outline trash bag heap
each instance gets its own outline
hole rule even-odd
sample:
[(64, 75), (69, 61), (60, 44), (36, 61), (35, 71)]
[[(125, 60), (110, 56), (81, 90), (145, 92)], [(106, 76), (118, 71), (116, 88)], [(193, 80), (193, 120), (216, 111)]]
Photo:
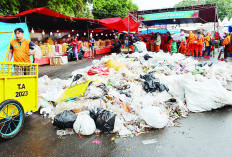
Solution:
[[(100, 60), (94, 60), (91, 66), (77, 70), (72, 73), (72, 78), (68, 80), (55, 79), (51, 80), (46, 76), (39, 78), (39, 97), (40, 113), (46, 115), (54, 120), (54, 126), (60, 129), (74, 128), (75, 133), (86, 135), (90, 135), (98, 132), (115, 133), (122, 137), (132, 136), (147, 132), (151, 128), (161, 128), (175, 126), (180, 126), (177, 120), (187, 116), (191, 112), (202, 112), (220, 108), (226, 105), (232, 105), (232, 92), (225, 88), (232, 80), (232, 64), (223, 62), (215, 63), (208, 61), (201, 62), (191, 57), (186, 57), (181, 54), (175, 54), (171, 55), (164, 52), (154, 53), (142, 52), (144, 53), (122, 54), (114, 54), (104, 57)], [(63, 124), (66, 120), (68, 124)]]

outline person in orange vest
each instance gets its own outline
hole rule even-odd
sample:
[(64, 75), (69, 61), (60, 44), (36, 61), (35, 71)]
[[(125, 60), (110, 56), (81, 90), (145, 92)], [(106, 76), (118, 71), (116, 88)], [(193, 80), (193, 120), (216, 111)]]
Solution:
[(160, 48), (164, 51), (164, 44), (165, 38), (165, 34), (161, 34), (161, 44)]
[(223, 46), (225, 47), (224, 50), (224, 59), (226, 60), (228, 56), (228, 52), (230, 52), (228, 50), (230, 42), (230, 37), (228, 32), (226, 32), (226, 35), (223, 41)]
[[(24, 31), (22, 28), (18, 28), (14, 30), (15, 35), (16, 39), (12, 41), (11, 40), (10, 46), (10, 50), (8, 56), (8, 61), (9, 63), (14, 55), (14, 62), (31, 63), (30, 57), (31, 55), (35, 55), (36, 50), (37, 46), (36, 44), (29, 40), (25, 39), (24, 38)], [(26, 66), (20, 65), (22, 66), (15, 65), (15, 71), (16, 75), (30, 75), (30, 66)]]
[(156, 37), (153, 32), (151, 38), (150, 42), (151, 48), (151, 52), (154, 52), (155, 50), (155, 43), (154, 42)]
[(171, 48), (171, 44), (173, 40), (169, 31), (167, 34), (166, 44), (166, 48), (167, 52), (170, 52), (170, 54), (172, 49)]
[(191, 52), (191, 56), (195, 55), (194, 54), (195, 46), (196, 42), (195, 44), (196, 38), (195, 36), (192, 32), (191, 30), (189, 33), (188, 41), (187, 39), (188, 45), (188, 46), (187, 56), (190, 56), (190, 52)]
[(196, 42), (197, 40), (196, 47), (195, 51), (196, 49), (196, 57), (202, 57), (202, 53), (203, 47), (204, 38), (201, 34), (201, 32), (198, 32), (197, 36), (196, 37)]
[(182, 30), (180, 38), (180, 45), (179, 52), (182, 54), (186, 54), (186, 43), (187, 45), (186, 41), (185, 34)]
[(155, 52), (159, 52), (160, 50), (161, 41), (161, 37), (159, 33), (157, 33), (156, 36), (156, 40), (154, 41), (155, 45)]

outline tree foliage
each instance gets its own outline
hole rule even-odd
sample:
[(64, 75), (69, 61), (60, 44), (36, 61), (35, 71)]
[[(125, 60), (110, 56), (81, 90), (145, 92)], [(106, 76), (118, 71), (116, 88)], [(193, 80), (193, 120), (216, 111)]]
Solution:
[[(231, 0), (199, 0), (199, 4), (207, 4), (216, 3), (217, 5), (217, 10), (219, 18), (222, 20), (226, 17), (230, 18), (228, 19), (232, 18), (232, 4)], [(177, 7), (183, 7), (187, 6), (198, 5), (198, 0), (182, 0), (181, 2), (174, 6)]]
[(35, 8), (42, 7), (47, 7), (55, 11), (68, 16), (83, 17), (89, 17), (91, 16), (91, 12), (88, 6), (88, 3), (92, 3), (92, 0), (1, 0), (0, 5), (0, 14), (5, 15), (11, 15), (16, 14), (23, 11)]
[(105, 18), (122, 17), (122, 18), (126, 17), (128, 12), (130, 11), (134, 11), (138, 10), (138, 6), (131, 1), (133, 0), (93, 0), (93, 12), (94, 18), (98, 19)]

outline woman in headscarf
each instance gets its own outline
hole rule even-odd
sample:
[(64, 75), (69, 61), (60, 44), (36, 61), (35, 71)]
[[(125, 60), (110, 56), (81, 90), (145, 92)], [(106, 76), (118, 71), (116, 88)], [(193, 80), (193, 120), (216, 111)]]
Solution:
[(189, 34), (188, 40), (187, 41), (188, 45), (188, 49), (187, 56), (190, 56), (190, 52), (191, 52), (191, 56), (193, 56), (195, 48), (195, 44), (196, 38), (192, 31), (190, 31)]
[(186, 54), (186, 41), (185, 34), (182, 30), (180, 38), (180, 46), (179, 50), (181, 54)]
[(160, 50), (161, 41), (161, 37), (159, 33), (159, 31), (156, 35), (156, 38), (154, 42), (155, 44), (155, 52), (159, 52)]

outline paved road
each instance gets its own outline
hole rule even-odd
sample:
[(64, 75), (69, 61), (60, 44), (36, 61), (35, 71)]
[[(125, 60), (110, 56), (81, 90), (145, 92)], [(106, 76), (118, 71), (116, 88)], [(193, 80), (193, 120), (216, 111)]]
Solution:
[[(153, 130), (150, 132), (136, 137), (123, 139), (117, 137), (113, 134), (94, 135), (80, 138), (76, 135), (66, 136), (61, 138), (56, 135), (56, 130), (49, 121), (49, 119), (41, 117), (38, 113), (27, 117), (22, 131), (14, 138), (10, 140), (0, 140), (0, 157), (11, 156), (69, 156), (98, 157), (113, 156), (117, 157), (121, 156), (132, 157), (140, 157), (144, 156), (149, 157), (226, 157), (232, 157), (232, 133), (232, 107), (225, 107), (223, 108), (209, 112), (199, 113), (191, 113), (187, 118), (179, 120), (182, 126), (180, 127), (173, 127), (157, 130)], [(46, 66), (40, 67), (40, 76), (46, 74), (53, 77), (68, 78), (74, 70), (81, 68), (90, 64), (92, 60), (85, 60), (80, 62), (73, 62), (67, 65), (51, 67), (52, 66)], [(145, 145), (141, 141), (155, 139), (157, 142), (153, 144)], [(100, 140), (100, 144), (92, 144), (93, 140)], [(115, 141), (111, 141), (111, 137), (115, 137)]]

